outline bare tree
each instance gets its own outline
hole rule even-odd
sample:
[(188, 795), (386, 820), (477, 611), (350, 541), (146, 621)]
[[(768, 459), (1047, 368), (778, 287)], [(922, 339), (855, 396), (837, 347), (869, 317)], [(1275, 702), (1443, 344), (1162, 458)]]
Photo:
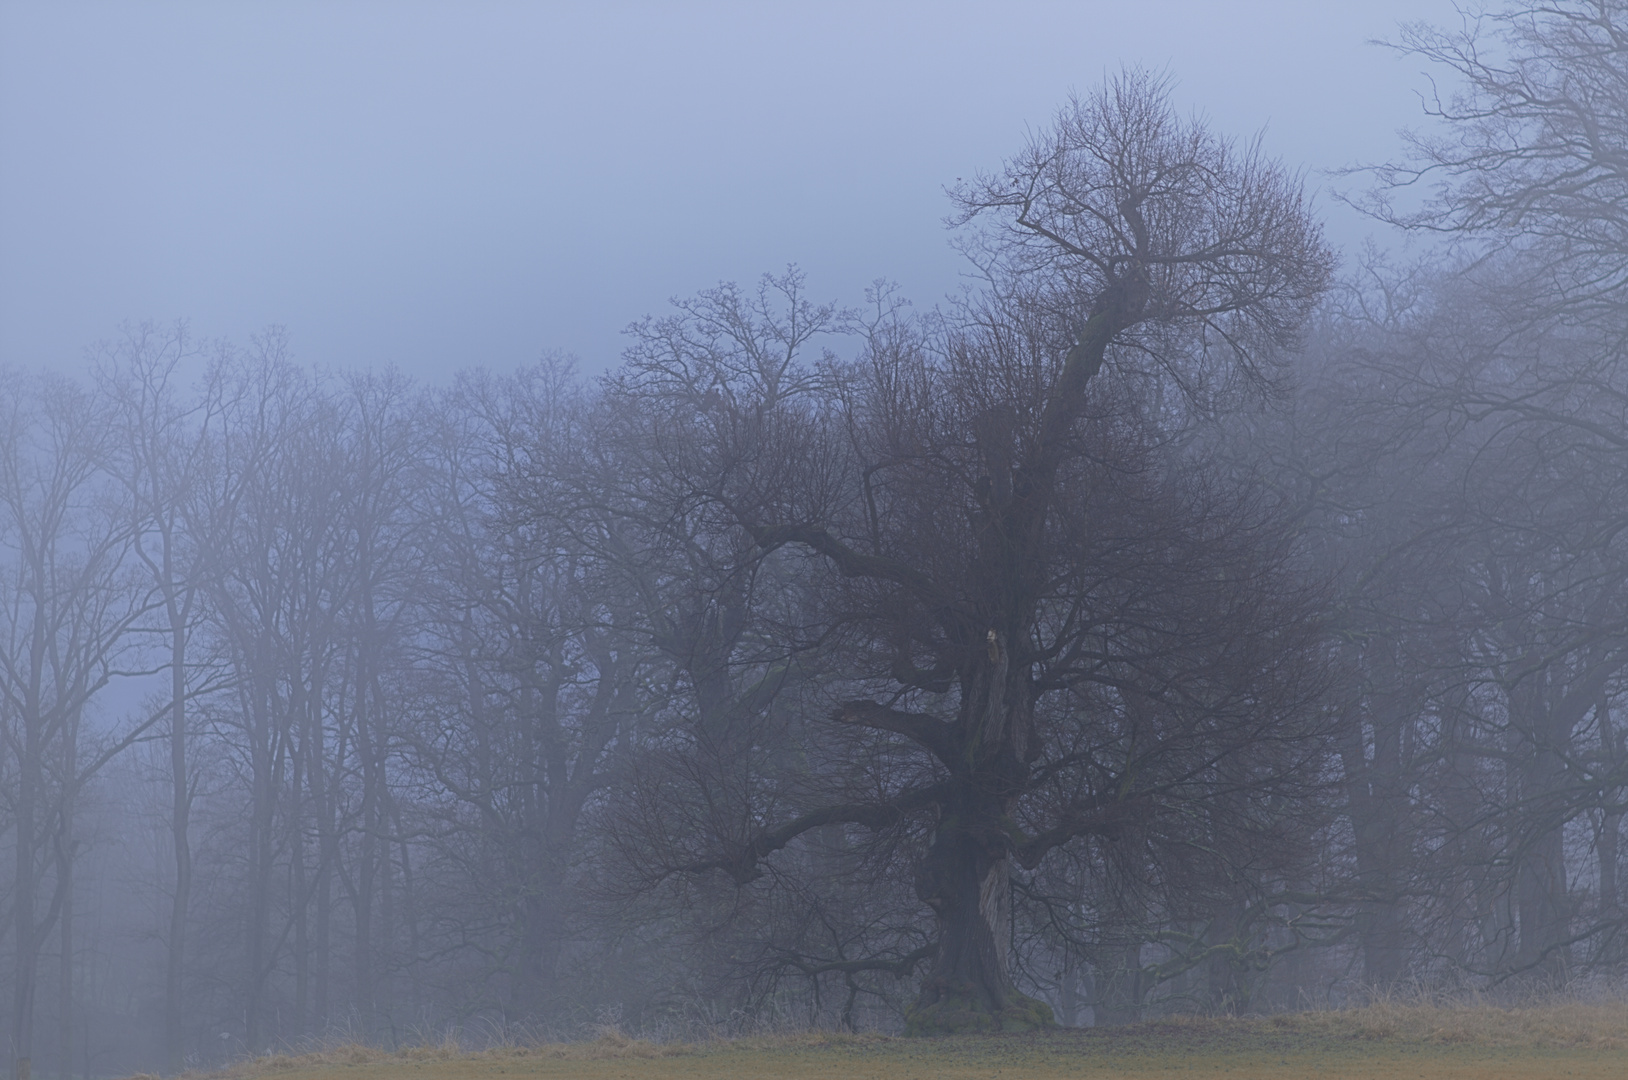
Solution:
[[(691, 485), (698, 471), (750, 465), (751, 442), (736, 442), (721, 429), (751, 427), (750, 411), (797, 399), (820, 381), (801, 368), (803, 350), (840, 324), (841, 312), (809, 301), (795, 268), (748, 291), (727, 284), (676, 304), (678, 313), (636, 323), (626, 365), (609, 380), (593, 415), (602, 434), (575, 470), (557, 474), (553, 518), (573, 536), (605, 593), (623, 597), (616, 633), (645, 652), (653, 677), (667, 692), (650, 696), (648, 720), (626, 770), (623, 798), (609, 805), (612, 841), (637, 880), (660, 876), (664, 835), (730, 835), (743, 842), (759, 827), (762, 815), (782, 812), (797, 782), (791, 763), (804, 757), (795, 718), (832, 654), (809, 593), (816, 585), (794, 557), (760, 546)], [(886, 873), (855, 859), (852, 842), (834, 822), (812, 846), (777, 860), (773, 888), (753, 888), (726, 896), (690, 881), (674, 881), (627, 916), (670, 929), (690, 943), (697, 991), (751, 1010), (797, 981), (817, 1004), (829, 982), (842, 986), (837, 1021), (852, 1027), (859, 995), (875, 991), (868, 975), (909, 973), (929, 952), (917, 934), (894, 934), (901, 921), (882, 913), (881, 897), (895, 893)], [(725, 411), (704, 421), (725, 436), (721, 443), (694, 439), (695, 408), (729, 398)], [(827, 746), (821, 754), (835, 762), (860, 748)]]
[(640, 691), (640, 656), (614, 633), (620, 596), (585, 571), (583, 551), (559, 522), (555, 478), (568, 470), (590, 439), (579, 388), (567, 362), (550, 361), (504, 380), (472, 372), (438, 402), (423, 487), (426, 555), (436, 570), (427, 582), (436, 604), (422, 631), (420, 696), (412, 738), (412, 770), (432, 783), (437, 794), (420, 800), (418, 809), (433, 857), (430, 869), (446, 877), (445, 892), (465, 909), (442, 911), (433, 932), (451, 953), (483, 956), (461, 1008), (492, 1007), (506, 1019), (530, 1021), (559, 1015), (573, 998), (560, 973), (580, 917), (574, 887), (581, 859), (585, 807), (612, 781), (614, 760), (625, 747)]
[(209, 691), (209, 670), (191, 650), (207, 564), (194, 539), (190, 519), (202, 468), (210, 397), (194, 399), (180, 383), (188, 363), (203, 359), (203, 351), (190, 337), (184, 324), (163, 328), (145, 324), (129, 328), (121, 341), (107, 348), (97, 376), (114, 420), (109, 468), (125, 487), (131, 516), (130, 552), (144, 567), (157, 594), (161, 621), (156, 630), (169, 675), (168, 754), (173, 879), (165, 949), (165, 1050), (169, 1071), (180, 1072), (184, 1062), (186, 941), (193, 880), (190, 822), (193, 798), (188, 701)]
[(15, 782), (4, 789), (13, 824), (15, 869), (12, 909), (15, 963), (11, 1015), (13, 1070), (20, 1077), (30, 1069), (40, 955), (53, 926), (60, 936), (59, 1067), (67, 1074), (73, 1012), (73, 872), (79, 844), (75, 834), (77, 804), (85, 785), (101, 767), (155, 721), (150, 717), (105, 740), (93, 740), (83, 725), (93, 699), (133, 661), (131, 629), (146, 611), (146, 594), (133, 580), (128, 567), (129, 514), (105, 468), (110, 418), (87, 393), (65, 379), (5, 372), (0, 373), (0, 528), (5, 553), (0, 599), (0, 732)]
[(1557, 0), (1466, 13), (1452, 32), (1417, 25), (1404, 33), (1399, 49), (1430, 61), (1454, 79), (1450, 92), (1425, 99), (1436, 130), (1411, 138), (1408, 160), (1376, 169), (1379, 184), (1361, 205), (1403, 228), (1445, 238), (1461, 259), (1462, 274), (1434, 300), (1434, 338), (1408, 372), (1417, 405), (1461, 428), (1460, 441), (1477, 449), (1463, 477), (1476, 496), (1467, 508), (1479, 541), (1465, 553), (1479, 568), (1474, 596), (1481, 629), (1465, 640), (1463, 659), (1482, 658), (1489, 690), (1467, 697), (1481, 705), (1479, 728), (1500, 743), (1514, 773), (1502, 797), (1509, 812), (1480, 819), (1509, 843), (1515, 918), (1483, 966), (1490, 971), (1564, 972), (1575, 942), (1608, 933), (1609, 920), (1580, 926), (1565, 867), (1564, 835), (1580, 814), (1594, 815), (1599, 856), (1612, 860), (1618, 770), (1606, 731), (1623, 656), (1615, 646), (1624, 625), (1621, 533), (1627, 393), (1622, 377), (1624, 291), (1628, 282), (1628, 6), (1617, 0)]
[[(209, 617), (231, 675), (231, 703), (220, 702), (215, 726), (230, 755), (246, 805), (237, 857), (242, 955), (237, 966), (244, 1042), (254, 1050), (264, 1046), (278, 959), (293, 951), (298, 991), (293, 1025), (297, 1031), (310, 1015), (308, 962), (314, 948), (318, 956), (316, 1013), (322, 1016), (329, 942), (321, 940), (337, 857), (337, 799), (326, 787), (332, 762), (323, 751), (323, 679), (329, 674), (334, 647), (333, 514), (340, 507), (334, 491), (333, 424), (308, 379), (285, 358), (283, 339), (275, 334), (260, 341), (255, 354), (230, 357), (214, 376), (223, 383), (225, 404), (212, 428), (206, 491), (201, 497), (196, 536), (220, 562), (220, 573), (209, 575)], [(316, 867), (312, 874), (305, 849), (306, 823), (316, 834)], [(319, 921), (315, 943), (305, 938), (313, 897)]]
[(1525, 320), (1562, 315), (1596, 324), (1618, 342), (1628, 328), (1621, 316), (1628, 275), (1628, 101), (1628, 6), (1620, 0), (1548, 0), (1493, 9), (1461, 9), (1462, 26), (1449, 31), (1418, 23), (1405, 29), (1397, 49), (1431, 62), (1455, 80), (1445, 97), (1436, 92), (1425, 99), (1425, 113), (1440, 123), (1437, 131), (1410, 134), (1408, 159), (1376, 168), (1378, 187), (1355, 201), (1379, 217), (1409, 230), (1449, 238), (1482, 259), (1494, 251), (1519, 254), (1500, 293), (1500, 301)]
[[(1007, 962), (1013, 873), (1087, 837), (1117, 852), (1197, 850), (1173, 808), (1201, 791), (1214, 807), (1212, 846), (1248, 850), (1264, 823), (1225, 809), (1231, 791), (1299, 788), (1318, 740), (1305, 723), (1311, 685), (1304, 635), (1268, 510), (1229, 486), (1177, 437), (1239, 377), (1270, 382), (1274, 351), (1288, 344), (1323, 288), (1331, 264), (1292, 179), (1271, 163), (1173, 115), (1161, 82), (1134, 71), (1070, 106), (1003, 171), (957, 191), (963, 221), (994, 219), (966, 242), (992, 287), (927, 336), (879, 312), (864, 357), (852, 367), (800, 364), (792, 354), (696, 356), (673, 335), (639, 328), (638, 389), (659, 398), (665, 432), (693, 431), (692, 449), (664, 460), (697, 505), (765, 551), (798, 550), (822, 568), (832, 618), (857, 634), (849, 699), (834, 710), (835, 725), (918, 757), (915, 765), (841, 781), (842, 802), (811, 798), (778, 824), (688, 841), (691, 858), (668, 860), (669, 870), (719, 869), (746, 883), (767, 859), (809, 831), (840, 822), (872, 831), (923, 828), (915, 891), (935, 920), (933, 965), (908, 1020), (913, 1031), (1047, 1023), (1047, 1009), (1016, 991)], [(732, 294), (717, 293), (689, 312), (696, 333), (739, 317)]]

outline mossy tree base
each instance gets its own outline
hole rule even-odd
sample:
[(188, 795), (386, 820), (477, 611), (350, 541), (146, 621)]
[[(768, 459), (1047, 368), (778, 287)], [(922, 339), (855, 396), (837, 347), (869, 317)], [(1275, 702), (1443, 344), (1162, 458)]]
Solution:
[(931, 1004), (914, 1006), (906, 1011), (905, 1035), (914, 1036), (1000, 1032), (1024, 1032), (1056, 1026), (1053, 1011), (1047, 1003), (1018, 993), (1011, 993), (1004, 1007), (991, 1011), (971, 995), (950, 994)]

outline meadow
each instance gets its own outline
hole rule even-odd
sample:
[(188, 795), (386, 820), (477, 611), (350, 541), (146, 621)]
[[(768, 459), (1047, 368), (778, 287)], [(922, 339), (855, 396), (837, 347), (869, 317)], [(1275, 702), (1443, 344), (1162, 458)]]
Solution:
[(1064, 1030), (1018, 1035), (915, 1038), (811, 1032), (694, 1043), (656, 1043), (608, 1030), (592, 1041), (499, 1046), (470, 1051), (452, 1042), (387, 1051), (351, 1043), (305, 1054), (263, 1056), (205, 1076), (220, 1080), (472, 1080), (570, 1078), (589, 1080), (812, 1080), (831, 1076), (861, 1080), (1051, 1080), (1065, 1077), (1092, 1080), (1222, 1077), (1256, 1080), (1402, 1080), (1544, 1080), (1549, 1077), (1606, 1080), (1628, 1078), (1628, 1003), (1563, 1002), (1522, 1007), (1381, 1003), (1361, 1008), (1237, 1018), (1179, 1018), (1108, 1029)]

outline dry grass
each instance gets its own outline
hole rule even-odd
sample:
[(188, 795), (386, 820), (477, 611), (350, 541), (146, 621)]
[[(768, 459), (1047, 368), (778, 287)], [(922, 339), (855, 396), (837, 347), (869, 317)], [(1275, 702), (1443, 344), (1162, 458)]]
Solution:
[[(887, 1036), (821, 1032), (719, 1039), (699, 1043), (659, 1042), (627, 1035), (609, 1028), (592, 1040), (529, 1044), (505, 1043), (478, 1049), (466, 1049), (453, 1037), (437, 1043), (388, 1050), (352, 1041), (300, 1053), (277, 1053), (246, 1059), (221, 1070), (184, 1072), (180, 1080), (253, 1080), (270, 1074), (335, 1067), (446, 1062), (594, 1061), (682, 1057), (725, 1050), (749, 1052), (805, 1049), (832, 1046), (855, 1046), (885, 1041)], [(127, 1080), (162, 1080), (150, 1074), (136, 1074)]]
[(503, 1044), (477, 1049), (466, 1049), (452, 1037), (439, 1043), (388, 1050), (352, 1041), (301, 1053), (278, 1053), (247, 1059), (222, 1070), (182, 1074), (195, 1080), (247, 1080), (273, 1073), (324, 1067), (467, 1061), (499, 1061), (513, 1059), (605, 1060), (627, 1058), (652, 1058), (693, 1053), (695, 1048), (686, 1044), (662, 1044), (610, 1031), (591, 1041), (535, 1044)]
[(1313, 1073), (1328, 1080), (1430, 1076), (1439, 1078), (1628, 1077), (1628, 1002), (1553, 1001), (1511, 1007), (1486, 1003), (1383, 1000), (1360, 1008), (1241, 1018), (1178, 1018), (1118, 1028), (1044, 1032), (1027, 1035), (922, 1039), (812, 1032), (683, 1043), (660, 1043), (605, 1029), (595, 1040), (467, 1049), (453, 1041), (389, 1051), (350, 1042), (306, 1053), (263, 1056), (218, 1072), (194, 1075), (194, 1080), (364, 1080), (410, 1074), (420, 1080), (514, 1080), (511, 1076), (665, 1080), (778, 1077), (799, 1080), (836, 1076), (902, 1080), (931, 1077), (1106, 1078), (1180, 1077), (1197, 1070), (1236, 1070), (1259, 1080), (1297, 1080)]
[(1514, 1008), (1482, 1003), (1408, 1003), (1382, 1000), (1360, 1008), (1285, 1014), (1248, 1022), (1304, 1034), (1434, 1044), (1470, 1044), (1493, 1047), (1628, 1049), (1628, 1001), (1596, 1003), (1558, 1001)]

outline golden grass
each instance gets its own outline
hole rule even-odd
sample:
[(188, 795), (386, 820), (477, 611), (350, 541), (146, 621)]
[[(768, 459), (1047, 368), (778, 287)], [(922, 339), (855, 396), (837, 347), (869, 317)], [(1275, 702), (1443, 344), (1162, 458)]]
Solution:
[(1004, 1080), (1134, 1080), (1187, 1077), (1197, 1072), (1265, 1080), (1398, 1080), (1406, 1076), (1438, 1080), (1517, 1080), (1570, 1077), (1574, 1080), (1622, 1080), (1628, 1076), (1628, 1003), (1553, 1002), (1520, 1006), (1382, 1001), (1361, 1008), (1240, 1018), (1176, 1018), (1119, 1028), (924, 1039), (814, 1032), (691, 1043), (657, 1043), (610, 1031), (591, 1041), (465, 1049), (453, 1041), (389, 1051), (352, 1043), (306, 1053), (264, 1056), (206, 1076), (215, 1080), (379, 1080), (404, 1076), (419, 1080), (600, 1080), (816, 1080), (825, 1076), (857, 1080), (999, 1079)]
[(182, 1074), (195, 1080), (251, 1080), (268, 1074), (333, 1066), (353, 1066), (391, 1064), (420, 1064), (455, 1061), (488, 1062), (531, 1059), (556, 1060), (602, 1060), (661, 1057), (695, 1053), (694, 1045), (677, 1043), (663, 1044), (610, 1031), (591, 1041), (544, 1043), (531, 1045), (507, 1043), (479, 1049), (464, 1049), (455, 1038), (438, 1043), (388, 1050), (353, 1041), (303, 1053), (278, 1053), (247, 1059), (217, 1071)]
[(1524, 1047), (1530, 1048), (1587, 1047), (1603, 1049), (1628, 1049), (1628, 1001), (1592, 1003), (1560, 1002), (1511, 1007), (1477, 1003), (1457, 1004), (1403, 1003), (1383, 1000), (1360, 1008), (1283, 1014), (1248, 1022), (1265, 1023), (1282, 1030), (1335, 1037), (1342, 1036), (1432, 1044), (1472, 1044), (1489, 1047)]
[[(529, 1044), (505, 1043), (478, 1049), (466, 1049), (453, 1037), (440, 1042), (388, 1050), (357, 1042), (340, 1043), (320, 1049), (296, 1053), (273, 1053), (243, 1060), (219, 1070), (184, 1072), (181, 1080), (250, 1080), (286, 1072), (383, 1065), (418, 1065), (449, 1062), (490, 1063), (536, 1061), (600, 1061), (680, 1057), (723, 1051), (741, 1052), (793, 1050), (815, 1047), (861, 1045), (886, 1041), (886, 1036), (811, 1031), (792, 1034), (719, 1039), (696, 1043), (660, 1043), (610, 1029), (591, 1040)], [(127, 1080), (162, 1080), (154, 1075), (141, 1073)]]

